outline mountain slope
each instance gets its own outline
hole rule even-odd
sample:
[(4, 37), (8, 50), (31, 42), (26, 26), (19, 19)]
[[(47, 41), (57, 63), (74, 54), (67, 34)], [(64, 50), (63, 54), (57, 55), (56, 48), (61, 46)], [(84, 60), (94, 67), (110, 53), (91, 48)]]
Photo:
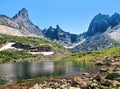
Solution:
[[(23, 35), (27, 35), (32, 36), (41, 37), (42, 35), (41, 29), (38, 28), (38, 26), (34, 25), (30, 20), (28, 16), (28, 11), (24, 8), (21, 10), (20, 10), (18, 14), (17, 14), (12, 18), (8, 17), (4, 15), (0, 15), (0, 25), (4, 25), (15, 29), (20, 31)], [(9, 35), (11, 35), (10, 33)]]
[(71, 50), (75, 52), (91, 51), (96, 50), (103, 48), (107, 48), (117, 45), (119, 45), (120, 39), (119, 34), (120, 36), (120, 15), (117, 13), (113, 14), (112, 16), (99, 14), (94, 17), (91, 22), (89, 26), (88, 30), (86, 34), (86, 40), (82, 43), (78, 45), (72, 49)]
[(69, 51), (64, 48), (63, 46), (56, 43), (43, 38), (30, 37), (22, 36), (16, 36), (4, 35), (0, 35), (0, 62), (22, 62), (27, 61), (25, 62), (36, 61), (41, 61), (45, 60), (43, 61), (54, 60), (59, 60), (64, 58), (70, 55)]
[(24, 36), (24, 34), (18, 30), (14, 28), (9, 27), (4, 25), (0, 25), (0, 34), (10, 35), (15, 36)]
[(55, 41), (63, 45), (67, 48), (72, 48), (71, 50), (75, 52), (75, 51), (79, 52), (80, 51), (88, 51), (97, 50), (102, 48), (111, 47), (115, 45), (119, 44), (120, 40), (120, 35), (119, 37), (120, 31), (120, 15), (117, 13), (113, 14), (112, 16), (100, 14), (100, 13), (93, 18), (89, 26), (88, 31), (79, 35), (75, 34), (72, 34), (68, 32), (63, 31), (59, 26), (58, 24), (55, 29), (51, 25), (50, 28), (42, 30), (37, 26), (33, 24), (30, 20), (28, 15), (28, 11), (24, 8), (17, 13), (13, 18), (8, 17), (4, 15), (0, 15), (0, 34), (10, 35), (17, 36), (24, 36), (41, 37), (46, 38), (50, 40)]
[(120, 25), (119, 23), (116, 27), (112, 28), (110, 28), (108, 34), (110, 37), (116, 41), (120, 42)]
[(50, 28), (43, 30), (43, 34), (49, 39), (55, 41), (53, 40), (57, 41), (68, 48), (72, 48), (70, 49), (75, 52), (83, 51), (87, 51), (98, 50), (98, 49), (111, 47), (116, 45), (119, 44), (120, 39), (119, 34), (120, 34), (120, 30), (117, 28), (120, 28), (120, 24), (119, 26), (120, 20), (120, 15), (117, 13), (113, 14), (112, 16), (101, 14), (100, 13), (94, 17), (91, 22), (89, 26), (88, 31), (82, 34), (78, 35), (69, 33), (64, 31), (58, 26), (55, 28), (50, 27)]
[(111, 38), (115, 40), (120, 42), (120, 28), (116, 30), (117, 31), (112, 32), (109, 34)]
[(109, 37), (109, 35), (105, 34), (98, 34), (100, 35), (95, 35), (86, 39), (84, 42), (79, 45), (78, 45), (72, 49), (71, 50), (75, 52), (84, 52), (87, 51), (85, 52), (89, 51), (98, 50), (102, 48), (109, 48), (114, 46), (118, 44), (119, 44), (119, 43)]
[(105, 32), (109, 26), (110, 23), (109, 22), (110, 17), (107, 15), (106, 15), (99, 14), (95, 16), (92, 20), (90, 24), (87, 32), (87, 36), (90, 36), (88, 37), (93, 36), (96, 34)]
[(117, 13), (113, 14), (112, 16), (100, 14), (100, 13), (94, 17), (91, 22), (88, 29), (87, 34), (88, 37), (93, 36), (96, 34), (104, 33), (109, 27), (113, 28), (114, 27), (120, 23), (120, 15)]
[(69, 47), (73, 45), (74, 44), (76, 44), (80, 42), (80, 41), (85, 37), (80, 35), (74, 34), (72, 34), (68, 32), (63, 31), (59, 26), (58, 24), (56, 27), (57, 28), (53, 28), (51, 25), (50, 28), (46, 29), (43, 30), (43, 32), (44, 36), (53, 41), (56, 41), (60, 43), (65, 46)]
[[(42, 33), (40, 28), (32, 23), (29, 18), (28, 15), (28, 11), (24, 8), (18, 12), (19, 13), (15, 15), (12, 19), (14, 22), (18, 24), (20, 30), (22, 30), (22, 32), (26, 34), (31, 34), (32, 33), (38, 36), (42, 36)], [(25, 33), (25, 32), (26, 32), (27, 33)]]

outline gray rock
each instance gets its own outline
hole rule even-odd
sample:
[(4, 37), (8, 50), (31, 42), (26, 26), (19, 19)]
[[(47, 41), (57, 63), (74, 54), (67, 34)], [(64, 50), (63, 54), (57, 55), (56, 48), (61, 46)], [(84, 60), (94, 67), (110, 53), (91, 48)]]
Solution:
[(92, 20), (90, 24), (87, 32), (87, 36), (92, 36), (96, 34), (103, 33), (109, 28), (107, 27), (112, 27), (112, 28), (120, 23), (120, 15), (117, 13), (116, 13), (111, 16), (107, 15), (104, 15), (100, 13), (99, 14), (95, 16)]
[(97, 83), (93, 83), (92, 82), (91, 87), (94, 88), (98, 87), (98, 84)]
[(32, 23), (29, 18), (28, 13), (28, 11), (24, 8), (21, 10), (20, 10), (18, 14), (17, 14), (12, 18), (8, 17), (4, 15), (0, 15), (0, 24), (3, 25), (8, 26), (12, 28), (14, 28), (21, 31), (24, 35), (35, 36), (40, 37), (44, 36), (43, 35), (40, 28)]
[(118, 72), (119, 73), (115, 72), (114, 72), (112, 73), (108, 73), (105, 78), (108, 79), (113, 80), (115, 78), (120, 78), (120, 73)]
[(65, 46), (71, 46), (76, 43), (80, 42), (81, 40), (85, 38), (85, 35), (80, 34), (82, 35), (72, 34), (68, 32), (63, 31), (60, 27), (61, 26), (57, 25), (56, 28), (53, 28), (51, 25), (48, 29), (44, 29), (43, 32), (44, 36), (53, 41), (56, 41), (60, 43)]
[(99, 14), (94, 17), (90, 24), (87, 32), (87, 36), (93, 36), (93, 35), (105, 32), (110, 25), (110, 19), (109, 15), (103, 15), (99, 13)]
[[(41, 29), (39, 27), (33, 24), (30, 20), (28, 15), (28, 11), (24, 8), (18, 12), (18, 14), (15, 15), (14, 17), (12, 18), (12, 21), (13, 21), (18, 24), (20, 30), (22, 30), (25, 34), (28, 34), (29, 33), (30, 34), (31, 33), (31, 34), (34, 34), (38, 36), (42, 36), (42, 32), (41, 32)], [(24, 32), (24, 31), (26, 31)], [(26, 32), (26, 33), (25, 32)]]
[(95, 35), (86, 39), (84, 42), (78, 45), (72, 49), (70, 49), (74, 52), (87, 52), (101, 49), (102, 48), (109, 48), (115, 46), (116, 44), (120, 44), (110, 38), (107, 34), (98, 34), (96, 35)]
[(101, 84), (102, 85), (108, 87), (112, 85), (112, 81), (105, 79), (100, 82)]
[(93, 79), (93, 80), (97, 80), (97, 82), (100, 82), (101, 80), (101, 76), (100, 75), (96, 75)]

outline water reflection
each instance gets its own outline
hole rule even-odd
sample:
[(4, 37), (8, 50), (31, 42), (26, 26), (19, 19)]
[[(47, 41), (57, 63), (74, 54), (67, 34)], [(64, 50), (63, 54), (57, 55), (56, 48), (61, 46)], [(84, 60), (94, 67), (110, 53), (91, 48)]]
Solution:
[(76, 73), (80, 73), (80, 74), (84, 72), (96, 72), (98, 71), (98, 67), (96, 67), (93, 63), (84, 61), (85, 62), (74, 62), (68, 61), (66, 62), (42, 62), (26, 63), (12, 63), (0, 64), (0, 82), (11, 82), (21, 79), (31, 78), (41, 76), (41, 77), (43, 76), (47, 76), (54, 75), (52, 76), (61, 75), (68, 75)]

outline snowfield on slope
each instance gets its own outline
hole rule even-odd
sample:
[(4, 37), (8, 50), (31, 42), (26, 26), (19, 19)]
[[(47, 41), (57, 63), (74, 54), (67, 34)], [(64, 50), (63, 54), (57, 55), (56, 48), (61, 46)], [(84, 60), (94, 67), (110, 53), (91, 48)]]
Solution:
[(35, 54), (41, 54), (45, 56), (54, 54), (54, 52), (30, 52), (28, 53)]
[(1, 51), (9, 49), (16, 49), (16, 48), (11, 46), (16, 43), (12, 42), (11, 42), (4, 45), (4, 46), (0, 48), (0, 52)]
[(71, 46), (65, 46), (65, 48), (71, 49), (75, 47), (80, 44), (81, 44), (86, 40), (84, 39), (78, 43), (74, 44)]
[(109, 36), (113, 39), (120, 42), (120, 28), (117, 29), (113, 31), (114, 32), (109, 33)]
[[(4, 46), (0, 48), (0, 52), (1, 51), (9, 49), (22, 50), (24, 49), (19, 49), (11, 46), (16, 43), (14, 42), (10, 42), (4, 45)], [(30, 52), (28, 53), (35, 54), (41, 54), (45, 56), (54, 54), (54, 52)]]

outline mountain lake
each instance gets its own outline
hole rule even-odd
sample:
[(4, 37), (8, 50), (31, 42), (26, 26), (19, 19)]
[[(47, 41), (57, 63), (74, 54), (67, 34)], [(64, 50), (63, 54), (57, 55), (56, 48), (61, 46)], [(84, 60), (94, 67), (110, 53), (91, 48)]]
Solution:
[(38, 62), (22, 63), (8, 63), (0, 64), (0, 83), (10, 83), (18, 80), (25, 79), (33, 78), (37, 77), (52, 76), (50, 75), (55, 76), (66, 76), (76, 74), (81, 74), (86, 72), (91, 73), (97, 73), (99, 68), (92, 62), (88, 61), (75, 62), (69, 61), (59, 61), (57, 62)]

